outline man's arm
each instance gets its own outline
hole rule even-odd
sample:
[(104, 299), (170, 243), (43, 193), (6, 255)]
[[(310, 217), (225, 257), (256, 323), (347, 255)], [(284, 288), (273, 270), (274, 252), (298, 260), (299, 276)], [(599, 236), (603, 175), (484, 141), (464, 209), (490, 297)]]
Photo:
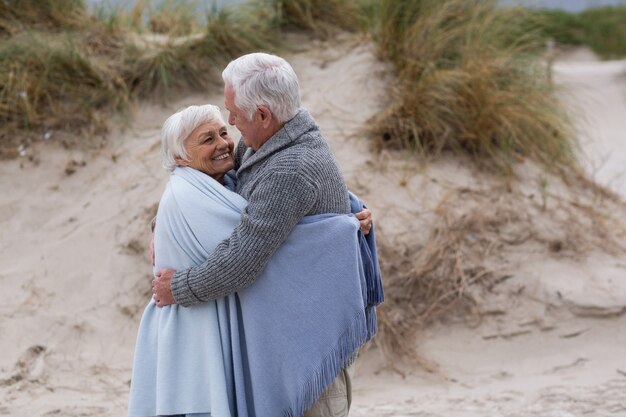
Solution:
[(222, 297), (240, 290), (252, 284), (263, 269), (271, 256), (285, 240), (293, 228), (310, 210), (317, 197), (317, 188), (303, 176), (296, 172), (275, 172), (258, 185), (250, 197), (248, 205), (242, 214), (241, 221), (229, 238), (219, 244), (215, 250), (203, 264), (174, 274), (171, 283), (172, 294), (178, 304), (188, 306)]
[[(152, 282), (152, 289), (157, 306), (162, 307), (171, 304), (175, 304), (176, 302), (171, 290), (171, 282), (173, 275), (176, 271), (169, 269), (161, 269), (156, 274), (156, 278)], [(363, 210), (355, 214), (360, 223), (360, 230), (366, 235), (368, 235), (373, 225), (371, 211), (365, 208)], [(152, 234), (150, 245), (152, 263), (153, 267), (155, 262), (154, 255), (154, 234)], [(153, 231), (154, 229), (154, 219), (153, 221)]]

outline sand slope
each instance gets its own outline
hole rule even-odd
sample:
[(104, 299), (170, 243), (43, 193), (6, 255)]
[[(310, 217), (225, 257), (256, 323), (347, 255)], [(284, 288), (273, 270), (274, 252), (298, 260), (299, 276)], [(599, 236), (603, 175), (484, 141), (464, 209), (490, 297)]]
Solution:
[[(125, 416), (135, 334), (141, 312), (149, 297), (150, 267), (147, 254), (148, 224), (167, 178), (159, 163), (158, 132), (166, 117), (181, 106), (209, 102), (222, 105), (220, 89), (201, 96), (192, 96), (164, 106), (142, 105), (130, 128), (114, 130), (106, 147), (99, 151), (70, 151), (47, 143), (29, 151), (30, 158), (0, 162), (0, 285), (5, 296), (0, 308), (0, 416)], [(457, 319), (432, 326), (415, 342), (419, 353), (439, 366), (434, 374), (418, 369), (408, 372), (406, 377), (384, 370), (377, 350), (370, 351), (360, 357), (355, 370), (353, 416), (613, 416), (626, 415), (626, 262), (623, 256), (592, 250), (579, 258), (553, 256), (533, 245), (515, 248), (508, 261), (513, 277), (484, 295), (484, 314), (480, 324)], [(389, 238), (423, 233), (434, 206), (444, 195), (462, 187), (489, 187), (495, 179), (479, 177), (469, 166), (455, 160), (443, 160), (426, 168), (415, 166), (397, 153), (370, 154), (363, 140), (363, 126), (385, 95), (384, 68), (375, 60), (370, 46), (349, 38), (334, 46), (315, 44), (288, 57), (300, 76), (304, 103), (318, 121), (335, 152), (350, 185), (373, 209), (379, 226)], [(607, 129), (601, 146), (611, 149), (615, 164), (606, 178), (612, 181), (624, 166), (626, 151), (619, 128), (623, 126), (624, 102), (616, 99), (608, 108), (590, 105), (586, 113), (594, 116), (597, 129)], [(594, 75), (610, 72), (604, 93), (626, 91), (626, 83), (604, 67), (618, 64), (571, 61), (556, 66), (557, 80), (572, 83), (576, 93), (591, 90), (583, 85)]]

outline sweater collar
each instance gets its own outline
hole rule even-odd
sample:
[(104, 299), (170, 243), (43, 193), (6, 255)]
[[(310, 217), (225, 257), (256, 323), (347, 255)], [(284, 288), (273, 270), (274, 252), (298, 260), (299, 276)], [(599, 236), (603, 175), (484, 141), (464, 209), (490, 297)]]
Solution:
[(318, 129), (317, 125), (306, 109), (300, 108), (296, 115), (292, 119), (285, 123), (281, 129), (277, 132), (255, 152), (250, 148), (247, 149), (242, 159), (242, 163), (238, 170), (240, 172), (265, 159), (284, 148), (289, 146), (304, 134), (309, 131)]

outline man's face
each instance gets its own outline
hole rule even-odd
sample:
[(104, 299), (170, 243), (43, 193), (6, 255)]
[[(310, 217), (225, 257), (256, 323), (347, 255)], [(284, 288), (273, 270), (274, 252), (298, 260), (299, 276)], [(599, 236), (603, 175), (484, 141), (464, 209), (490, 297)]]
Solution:
[(224, 90), (225, 104), (226, 109), (229, 111), (228, 123), (236, 127), (241, 134), (245, 145), (257, 151), (267, 139), (264, 136), (261, 122), (256, 111), (254, 114), (251, 121), (247, 119), (244, 111), (238, 108), (235, 104), (235, 95), (231, 85), (226, 85)]

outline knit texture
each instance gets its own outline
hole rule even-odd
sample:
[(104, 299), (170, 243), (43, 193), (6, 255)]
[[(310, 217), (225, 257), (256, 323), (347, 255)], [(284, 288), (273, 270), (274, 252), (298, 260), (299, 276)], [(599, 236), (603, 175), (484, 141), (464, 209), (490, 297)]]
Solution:
[(247, 287), (254, 282), (272, 255), (285, 240), (296, 224), (305, 216), (326, 213), (351, 213), (348, 190), (338, 165), (318, 126), (306, 110), (301, 109), (295, 117), (286, 124), (256, 152), (240, 144), (236, 151), (237, 181), (237, 192), (250, 202), (242, 213), (240, 222), (228, 239), (222, 241), (204, 263), (186, 270), (177, 271), (172, 280), (171, 288), (177, 303), (185, 307), (226, 296)]

